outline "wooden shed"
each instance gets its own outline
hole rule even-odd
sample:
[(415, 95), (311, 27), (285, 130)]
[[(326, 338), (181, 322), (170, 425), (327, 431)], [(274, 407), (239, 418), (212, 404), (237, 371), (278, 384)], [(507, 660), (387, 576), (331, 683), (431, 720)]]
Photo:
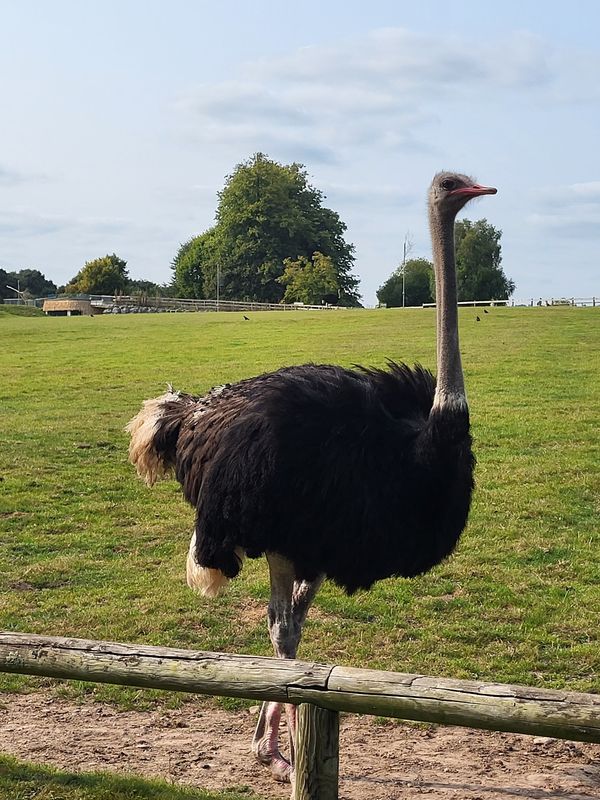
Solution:
[(90, 300), (61, 298), (57, 299), (46, 299), (43, 304), (43, 310), (46, 315), (53, 316), (62, 316), (91, 315), (95, 313)]

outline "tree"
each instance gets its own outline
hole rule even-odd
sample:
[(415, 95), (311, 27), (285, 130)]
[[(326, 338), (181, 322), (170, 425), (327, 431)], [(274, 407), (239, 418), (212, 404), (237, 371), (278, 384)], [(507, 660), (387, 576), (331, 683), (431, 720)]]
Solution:
[(31, 298), (46, 296), (57, 292), (57, 287), (53, 282), (49, 280), (37, 269), (23, 269), (19, 271), (6, 272), (0, 268), (0, 298), (9, 297), (16, 297), (16, 293), (6, 288), (8, 284), (19, 289)]
[(142, 294), (149, 296), (161, 296), (165, 293), (165, 288), (164, 286), (148, 280), (142, 279), (129, 279), (124, 288), (124, 293), (128, 295)]
[[(211, 296), (215, 293), (217, 263), (220, 269), (221, 297), (269, 302), (281, 302), (285, 291), (280, 279), (284, 273), (286, 259), (297, 260), (302, 257), (310, 261), (316, 251), (330, 259), (336, 276), (336, 291), (342, 304), (358, 305), (357, 280), (351, 273), (354, 260), (354, 247), (344, 241), (345, 225), (336, 213), (322, 205), (323, 194), (309, 184), (305, 168), (301, 164), (282, 165), (259, 153), (246, 162), (238, 165), (220, 193), (215, 226), (200, 237), (194, 265), (195, 280), (199, 279), (198, 271), (202, 271), (205, 292)], [(191, 250), (182, 254), (181, 261), (192, 255)], [(175, 280), (178, 281), (178, 266), (174, 261)], [(187, 285), (193, 287), (193, 279)]]
[(466, 219), (456, 222), (455, 235), (458, 300), (506, 300), (514, 292), (515, 283), (506, 276), (501, 266), (501, 252), (500, 239), (503, 232), (490, 225), (485, 218), (474, 222)]
[(129, 280), (128, 272), (126, 267), (127, 262), (123, 260), (113, 253), (86, 263), (73, 279), (65, 287), (65, 293), (102, 294), (115, 294), (124, 290)]
[[(433, 264), (425, 258), (408, 259), (404, 265), (405, 269), (404, 284), (406, 306), (415, 306), (434, 301), (431, 289), (433, 277)], [(403, 304), (402, 265), (397, 268), (383, 285), (377, 291), (377, 296), (380, 303), (384, 303), (389, 307), (401, 307)]]
[(220, 256), (219, 249), (217, 245), (217, 233), (214, 227), (200, 235), (192, 238), (180, 246), (180, 248), (171, 265), (174, 272), (173, 279), (173, 285), (177, 295), (182, 297), (199, 298), (212, 297), (216, 295), (217, 266)]
[(16, 297), (15, 292), (8, 289), (7, 284), (14, 285), (12, 282), (12, 273), (10, 273), (1, 268), (0, 269), (0, 299), (2, 302), (5, 298)]
[(33, 297), (43, 297), (57, 292), (57, 286), (51, 281), (47, 279), (43, 273), (36, 269), (23, 269), (19, 271), (12, 273), (13, 279), (20, 285), (20, 289), (29, 293)]
[(282, 276), (276, 280), (286, 287), (283, 299), (285, 303), (301, 302), (307, 304), (319, 304), (326, 302), (326, 298), (335, 294), (338, 288), (337, 274), (331, 258), (315, 251), (311, 259), (300, 255), (296, 260), (288, 259), (284, 261), (285, 268)]

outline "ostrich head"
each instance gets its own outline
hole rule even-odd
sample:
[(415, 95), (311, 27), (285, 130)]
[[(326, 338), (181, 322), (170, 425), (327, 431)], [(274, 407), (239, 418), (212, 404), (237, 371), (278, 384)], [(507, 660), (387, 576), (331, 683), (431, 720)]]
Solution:
[(466, 203), (474, 197), (490, 194), (496, 194), (497, 189), (480, 185), (471, 178), (461, 174), (446, 172), (441, 172), (435, 175), (430, 188), (429, 197), (431, 208), (436, 210), (440, 214), (449, 214), (454, 217)]

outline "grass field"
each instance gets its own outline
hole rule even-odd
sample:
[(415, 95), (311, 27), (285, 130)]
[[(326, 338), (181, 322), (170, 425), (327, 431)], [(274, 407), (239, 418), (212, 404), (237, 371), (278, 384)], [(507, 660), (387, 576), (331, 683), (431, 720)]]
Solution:
[(199, 790), (180, 788), (161, 781), (150, 781), (129, 777), (123, 777), (101, 773), (69, 773), (19, 762), (14, 759), (0, 756), (0, 800), (253, 800), (257, 800), (256, 795), (244, 791), (238, 792), (210, 793)]
[[(127, 438), (122, 429), (144, 399), (162, 393), (166, 384), (196, 392), (285, 364), (309, 361), (383, 365), (387, 357), (435, 366), (434, 310), (356, 311), (323, 313), (255, 313), (247, 323), (240, 314), (196, 314), (55, 318), (1, 316), (0, 447), (0, 628), (13, 630), (270, 655), (264, 611), (269, 592), (265, 561), (249, 561), (224, 597), (214, 602), (196, 597), (184, 584), (185, 559), (194, 516), (172, 480), (147, 490), (127, 462)], [(460, 309), (461, 341), (478, 459), (477, 488), (470, 523), (453, 558), (416, 580), (387, 580), (349, 599), (331, 584), (323, 587), (309, 618), (299, 656), (309, 659), (412, 672), (597, 691), (599, 672), (600, 557), (598, 439), (600, 412), (600, 314), (598, 309), (546, 308), (493, 309), (477, 324), (474, 309)], [(126, 705), (155, 702), (158, 694), (111, 687), (71, 687), (62, 691), (85, 692)], [(40, 685), (24, 678), (0, 676), (0, 689)], [(170, 694), (162, 702), (180, 702)]]
[(44, 317), (43, 309), (32, 306), (29, 306), (6, 304), (0, 304), (0, 316), (21, 316), (30, 317), (34, 316), (39, 317)]

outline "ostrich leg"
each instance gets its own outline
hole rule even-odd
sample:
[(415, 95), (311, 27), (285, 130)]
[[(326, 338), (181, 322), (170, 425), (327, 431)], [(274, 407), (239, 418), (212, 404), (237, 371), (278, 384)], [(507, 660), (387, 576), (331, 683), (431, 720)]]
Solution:
[[(277, 658), (295, 658), (303, 626), (311, 603), (323, 580), (322, 576), (311, 582), (295, 580), (294, 566), (286, 559), (273, 553), (268, 553), (267, 558), (270, 570), (271, 594), (268, 610), (269, 633)], [(262, 763), (269, 766), (275, 779), (283, 782), (291, 780), (294, 761), (294, 745), (296, 725), (296, 707), (290, 704), (285, 706), (288, 723), (289, 747), (289, 760), (283, 757), (279, 749), (279, 728), (283, 705), (276, 702), (265, 702), (262, 706), (252, 744), (252, 750), (257, 759)]]

